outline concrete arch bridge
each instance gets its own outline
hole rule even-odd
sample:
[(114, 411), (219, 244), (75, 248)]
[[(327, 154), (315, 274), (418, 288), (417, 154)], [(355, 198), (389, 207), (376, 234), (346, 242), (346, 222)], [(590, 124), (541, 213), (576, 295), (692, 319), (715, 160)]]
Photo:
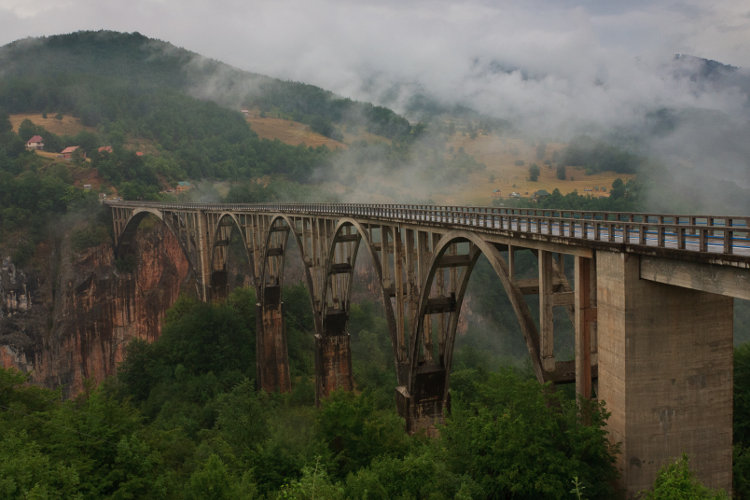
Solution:
[[(258, 296), (257, 380), (261, 389), (288, 391), (290, 386), (286, 339), (284, 335), (281, 294), (285, 257), (290, 234), (299, 246), (315, 321), (316, 393), (319, 399), (335, 389), (353, 388), (347, 325), (354, 265), (362, 250), (369, 255), (379, 282), (398, 381), (396, 404), (410, 431), (435, 425), (449, 406), (449, 380), (457, 323), (469, 278), (480, 255), (485, 255), (510, 299), (539, 382), (575, 382), (579, 395), (604, 400), (611, 415), (608, 425), (611, 440), (622, 443), (618, 459), (624, 485), (631, 495), (650, 486), (660, 466), (671, 458), (687, 452), (701, 479), (709, 486), (731, 490), (732, 414), (733, 297), (750, 300), (750, 217), (650, 214), (392, 204), (209, 204), (106, 201), (112, 211), (117, 256), (123, 258), (134, 251), (134, 236), (141, 219), (152, 214), (175, 234), (195, 274), (198, 294), (204, 301), (227, 293), (227, 250), (232, 230), (240, 234)], [(575, 360), (559, 359), (554, 350), (555, 308), (567, 310), (575, 328)], [(518, 252), (533, 252), (537, 264), (535, 278), (519, 278), (515, 263)], [(532, 315), (525, 296), (538, 296), (539, 316)]]

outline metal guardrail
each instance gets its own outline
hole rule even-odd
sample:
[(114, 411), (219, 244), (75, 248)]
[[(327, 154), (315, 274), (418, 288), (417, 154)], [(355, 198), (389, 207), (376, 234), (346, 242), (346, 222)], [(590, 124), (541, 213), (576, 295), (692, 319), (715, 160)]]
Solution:
[(575, 240), (579, 244), (588, 241), (674, 249), (689, 252), (730, 255), (750, 259), (750, 216), (691, 215), (540, 209), (519, 209), (496, 207), (453, 206), (400, 204), (357, 204), (343, 203), (321, 204), (296, 203), (252, 204), (173, 203), (108, 201), (107, 206), (128, 208), (147, 207), (163, 210), (180, 210), (222, 212), (254, 212), (345, 217), (362, 217), (371, 219), (455, 227), (468, 227), (482, 231), (522, 233)]

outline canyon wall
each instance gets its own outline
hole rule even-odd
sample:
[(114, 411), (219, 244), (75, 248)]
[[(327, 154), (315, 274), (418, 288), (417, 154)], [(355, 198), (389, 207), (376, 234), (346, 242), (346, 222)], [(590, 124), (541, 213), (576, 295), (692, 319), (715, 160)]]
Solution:
[(61, 389), (63, 397), (70, 397), (82, 391), (87, 379), (97, 383), (116, 371), (117, 364), (123, 360), (127, 343), (133, 339), (152, 340), (159, 336), (163, 315), (177, 298), (181, 290), (192, 291), (189, 266), (175, 238), (158, 223), (152, 230), (139, 232), (137, 266), (130, 272), (119, 272), (115, 265), (113, 247), (108, 244), (88, 249), (81, 253), (72, 252), (69, 238), (63, 236), (52, 249), (41, 245), (37, 252), (44, 264), (31, 271), (18, 269), (9, 258), (3, 258), (0, 272), (0, 366), (16, 368), (29, 374), (32, 382), (48, 387)]
[[(31, 382), (51, 388), (59, 388), (66, 399), (83, 391), (87, 380), (96, 383), (113, 374), (125, 355), (127, 344), (135, 338), (152, 341), (160, 335), (162, 318), (181, 292), (196, 294), (192, 272), (175, 237), (162, 224), (146, 224), (137, 234), (138, 264), (131, 272), (117, 271), (112, 245), (105, 244), (77, 253), (72, 251), (69, 235), (63, 236), (54, 243), (46, 243), (38, 246), (33, 265), (20, 269), (6, 256), (0, 263), (0, 367), (13, 367), (29, 374)], [(352, 302), (381, 301), (379, 283), (368, 254), (362, 251), (357, 267)], [(298, 248), (292, 244), (286, 257), (284, 282), (289, 285), (303, 281), (304, 270)], [(233, 286), (248, 286), (249, 269), (243, 259), (235, 257), (227, 263)], [(458, 330), (459, 336), (467, 330), (466, 314), (462, 314)], [(467, 295), (464, 307), (468, 312), (471, 306), (471, 297)]]

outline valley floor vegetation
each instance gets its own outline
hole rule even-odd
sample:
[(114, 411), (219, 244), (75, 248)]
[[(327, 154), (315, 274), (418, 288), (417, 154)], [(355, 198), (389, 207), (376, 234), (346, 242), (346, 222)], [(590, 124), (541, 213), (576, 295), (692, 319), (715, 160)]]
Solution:
[[(539, 384), (522, 370), (475, 367), (458, 351), (452, 377), (452, 412), (434, 439), (404, 433), (404, 422), (396, 413), (393, 395), (395, 379), (384, 321), (373, 303), (352, 306), (351, 323), (356, 392), (335, 392), (316, 409), (314, 402), (311, 319), (306, 289), (301, 285), (284, 288), (293, 391), (288, 394), (270, 394), (254, 389), (254, 291), (237, 288), (224, 303), (206, 304), (184, 296), (169, 310), (160, 339), (152, 343), (133, 341), (117, 376), (69, 401), (61, 401), (58, 392), (27, 385), (24, 374), (0, 369), (0, 498), (166, 498), (183, 499), (300, 498), (412, 499), (473, 498), (617, 498), (614, 458), (618, 448), (609, 444), (604, 427), (607, 414), (603, 404), (575, 401), (568, 392)], [(738, 494), (747, 494), (750, 460), (747, 417), (750, 391), (750, 345), (737, 350), (735, 487)], [(684, 460), (664, 469), (650, 498), (714, 498), (691, 475)]]

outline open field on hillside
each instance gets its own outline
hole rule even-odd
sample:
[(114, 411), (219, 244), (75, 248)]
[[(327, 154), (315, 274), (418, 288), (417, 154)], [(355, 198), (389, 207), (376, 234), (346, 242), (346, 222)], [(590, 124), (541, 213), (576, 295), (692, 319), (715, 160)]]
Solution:
[[(458, 183), (451, 190), (461, 203), (489, 204), (495, 196), (508, 197), (514, 192), (523, 197), (533, 196), (534, 192), (541, 190), (551, 192), (556, 188), (565, 194), (575, 191), (582, 195), (590, 195), (596, 197), (609, 195), (609, 190), (615, 179), (620, 178), (624, 181), (634, 178), (634, 175), (611, 172), (605, 172), (587, 175), (583, 168), (566, 167), (566, 180), (557, 179), (556, 169), (552, 164), (553, 156), (565, 148), (565, 144), (547, 144), (541, 156), (537, 146), (522, 139), (492, 135), (478, 135), (473, 139), (468, 136), (456, 134), (448, 143), (455, 150), (462, 149), (488, 168), (484, 172), (472, 173), (467, 183)], [(529, 180), (529, 166), (535, 163), (540, 167), (539, 181), (533, 182)]]
[[(457, 133), (447, 141), (446, 155), (456, 154), (462, 149), (487, 167), (466, 173), (449, 174), (431, 170), (429, 165), (406, 166), (396, 171), (387, 171), (377, 165), (360, 169), (353, 179), (350, 175), (346, 185), (335, 181), (324, 182), (326, 189), (339, 195), (343, 201), (358, 202), (391, 202), (395, 201), (430, 202), (437, 204), (476, 205), (488, 206), (498, 198), (509, 198), (514, 191), (521, 197), (532, 197), (537, 190), (545, 190), (551, 193), (556, 187), (563, 195), (575, 191), (582, 195), (589, 195), (593, 197), (608, 196), (612, 184), (617, 177), (626, 182), (634, 175), (609, 172), (586, 175), (584, 168), (566, 167), (566, 180), (557, 179), (556, 169), (552, 164), (555, 153), (564, 149), (565, 144), (549, 144), (544, 148), (544, 154), (537, 157), (537, 146), (522, 139), (493, 135), (478, 135), (474, 139)], [(529, 166), (534, 163), (540, 167), (540, 174), (537, 182), (529, 181)], [(346, 165), (338, 167), (338, 175), (342, 178), (347, 178)]]
[(259, 111), (251, 111), (246, 117), (247, 122), (249, 123), (252, 130), (257, 133), (260, 138), (270, 140), (277, 139), (284, 143), (296, 146), (300, 144), (313, 147), (325, 146), (332, 150), (347, 147), (343, 143), (314, 132), (310, 130), (309, 126), (298, 122), (279, 118), (267, 117), (261, 117)]
[(9, 117), (13, 130), (17, 132), (20, 125), (27, 118), (36, 125), (41, 126), (50, 132), (57, 135), (66, 135), (70, 136), (78, 134), (81, 130), (87, 130), (91, 132), (96, 131), (93, 128), (84, 126), (79, 119), (68, 115), (63, 115), (61, 119), (55, 119), (55, 113), (48, 113), (46, 118), (41, 114), (14, 114)]

